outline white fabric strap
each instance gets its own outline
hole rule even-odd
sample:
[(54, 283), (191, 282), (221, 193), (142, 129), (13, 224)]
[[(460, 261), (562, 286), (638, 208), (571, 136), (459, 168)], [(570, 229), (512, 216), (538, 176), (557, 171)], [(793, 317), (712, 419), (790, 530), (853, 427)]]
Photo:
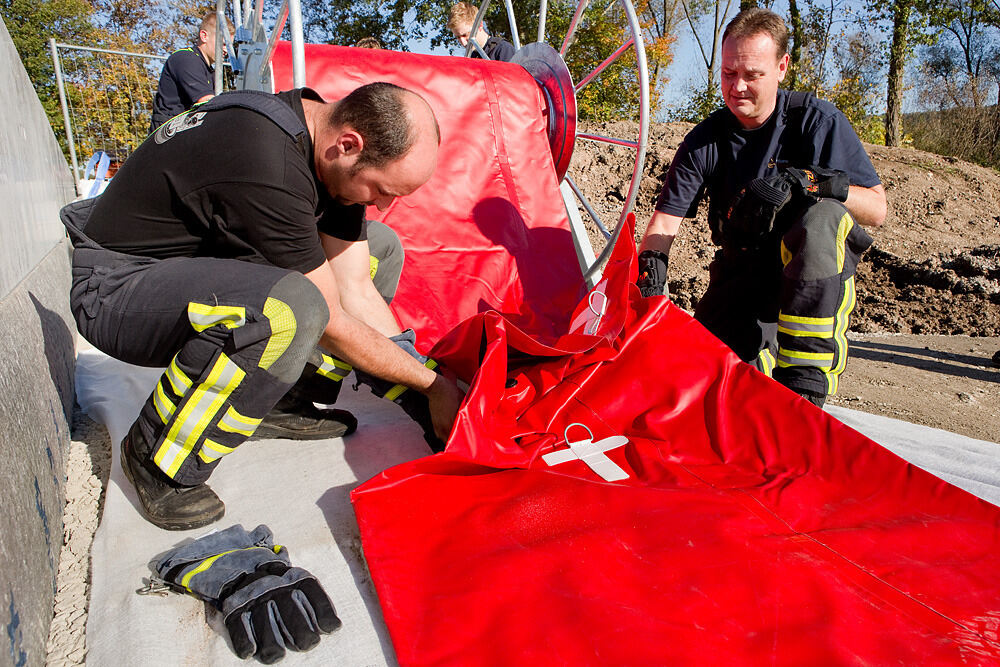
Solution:
[(547, 465), (552, 466), (578, 459), (583, 461), (594, 472), (606, 481), (618, 481), (630, 477), (625, 471), (607, 456), (605, 452), (627, 444), (629, 440), (624, 436), (612, 436), (596, 442), (593, 441), (593, 435), (587, 427), (581, 424), (571, 424), (566, 430), (575, 425), (580, 426), (587, 430), (590, 437), (584, 440), (573, 442), (566, 438), (568, 448), (547, 453), (541, 457)]

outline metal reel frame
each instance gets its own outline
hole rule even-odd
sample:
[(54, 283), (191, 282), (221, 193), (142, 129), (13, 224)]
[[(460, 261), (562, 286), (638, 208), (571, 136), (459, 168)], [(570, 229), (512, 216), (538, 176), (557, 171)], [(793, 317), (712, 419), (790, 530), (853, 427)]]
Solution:
[[(623, 222), (634, 207), (644, 169), (649, 127), (649, 80), (642, 30), (630, 0), (617, 0), (628, 21), (628, 38), (598, 66), (574, 85), (565, 62), (566, 54), (573, 44), (573, 38), (590, 0), (579, 0), (566, 35), (557, 52), (545, 42), (547, 0), (540, 0), (538, 37), (536, 43), (521, 46), (511, 0), (504, 0), (512, 42), (516, 52), (512, 62), (520, 62), (538, 82), (548, 103), (549, 138), (559, 180), (566, 183), (582, 207), (593, 220), (607, 241), (599, 256), (584, 271), (584, 279), (593, 282), (607, 259), (623, 227)], [(640, 87), (638, 137), (634, 140), (577, 132), (575, 96), (631, 47), (635, 48), (637, 73)], [(635, 158), (627, 196), (623, 208), (613, 232), (609, 232), (592, 205), (563, 166), (568, 167), (576, 139), (629, 147), (635, 149)], [(474, 50), (485, 60), (486, 54), (475, 39), (491, 0), (483, 0), (473, 22), (465, 55), (470, 58)], [(552, 61), (546, 51), (550, 51), (562, 60), (561, 67)], [(572, 221), (576, 212), (569, 210), (573, 203), (565, 201)]]

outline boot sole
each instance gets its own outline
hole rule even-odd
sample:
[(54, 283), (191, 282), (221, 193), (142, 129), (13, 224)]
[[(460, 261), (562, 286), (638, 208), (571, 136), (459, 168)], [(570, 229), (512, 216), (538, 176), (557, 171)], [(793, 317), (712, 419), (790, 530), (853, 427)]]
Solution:
[(180, 521), (168, 522), (153, 516), (149, 513), (144, 504), (131, 470), (126, 452), (125, 439), (120, 444), (121, 467), (125, 475), (135, 492), (139, 511), (143, 518), (152, 524), (160, 528), (171, 531), (187, 530), (204, 527), (221, 519), (225, 513), (224, 505), (217, 515), (210, 518), (194, 519), (186, 521)]
[(265, 438), (290, 439), (299, 440), (321, 440), (349, 436), (355, 432), (358, 424), (357, 420), (351, 413), (344, 411), (338, 411), (343, 421), (330, 419), (318, 420), (324, 425), (336, 424), (338, 426), (327, 428), (321, 432), (307, 429), (298, 429), (277, 424), (270, 424), (265, 421), (258, 426), (254, 433), (254, 437)]

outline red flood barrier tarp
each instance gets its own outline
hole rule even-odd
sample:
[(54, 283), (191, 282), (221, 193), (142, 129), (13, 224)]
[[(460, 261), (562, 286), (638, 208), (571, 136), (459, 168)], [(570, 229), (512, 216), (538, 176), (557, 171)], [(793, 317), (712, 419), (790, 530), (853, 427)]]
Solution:
[[(634, 285), (635, 261), (630, 235), (624, 234), (598, 290), (607, 297), (607, 313), (594, 323), (604, 298), (595, 294), (577, 309), (576, 331), (544, 345), (497, 313), (483, 313), (462, 324), (436, 347), (433, 355), (474, 380), (445, 453), (389, 468), (352, 494), (367, 560), (401, 664), (785, 665), (996, 664), (1000, 661), (1000, 510), (904, 461), (739, 361), (695, 321), (664, 299), (641, 299)], [(628, 441), (604, 452), (544, 458), (590, 436), (597, 442), (622, 434)], [(607, 469), (603, 456), (628, 477), (607, 482), (595, 471)]]
[[(394, 309), (428, 341), (440, 340), (433, 354), (472, 384), (445, 453), (393, 467), (358, 488), (353, 495), (367, 561), (399, 660), (404, 664), (988, 664), (1000, 663), (1000, 510), (914, 467), (743, 364), (689, 316), (663, 299), (639, 299), (631, 234), (623, 234), (602, 283), (585, 299), (545, 139), (537, 87), (519, 67), (502, 63), (310, 45), (307, 49), (308, 83), (331, 100), (368, 81), (386, 80), (422, 91), (438, 114), (443, 136), (440, 167), (429, 185), (391, 207), (384, 219), (401, 233), (408, 260)], [(274, 61), (279, 89), (291, 87), (289, 48), (282, 44)]]
[[(421, 92), (434, 110), (442, 132), (438, 166), (431, 180), (413, 195), (398, 200), (382, 215), (372, 206), (368, 216), (386, 221), (400, 236), (407, 256), (400, 287), (392, 307), (403, 324), (418, 330), (420, 350), (426, 351), (444, 334), (467, 317), (491, 309), (501, 311), (530, 331), (554, 334), (566, 329), (567, 317), (583, 293), (582, 275), (572, 241), (569, 222), (559, 192), (541, 110), (544, 104), (539, 87), (522, 67), (508, 63), (462, 58), (321, 45), (306, 45), (306, 83), (330, 102), (372, 81), (386, 81)], [(292, 88), (291, 45), (280, 42), (273, 60), (276, 91)]]

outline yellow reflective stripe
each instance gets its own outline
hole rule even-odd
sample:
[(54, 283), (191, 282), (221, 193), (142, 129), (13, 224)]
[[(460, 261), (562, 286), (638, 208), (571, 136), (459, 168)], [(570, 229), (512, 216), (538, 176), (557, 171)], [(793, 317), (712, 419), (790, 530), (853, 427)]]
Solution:
[(853, 310), (856, 304), (856, 294), (855, 279), (852, 275), (845, 283), (845, 293), (844, 298), (837, 313), (837, 324), (834, 334), (834, 341), (836, 348), (840, 353), (840, 358), (828, 377), (828, 394), (833, 395), (838, 390), (839, 376), (846, 367), (848, 352), (848, 342), (846, 336), (849, 320), (849, 315)]
[(285, 303), (272, 297), (268, 297), (263, 308), (263, 313), (270, 323), (271, 333), (264, 351), (258, 364), (260, 368), (267, 369), (285, 352), (295, 336), (297, 324), (295, 316), (291, 308)]
[(837, 256), (837, 269), (838, 273), (842, 272), (845, 264), (846, 246), (847, 238), (853, 226), (854, 222), (849, 213), (845, 213), (839, 222), (836, 242)]
[(198, 332), (219, 324), (231, 329), (242, 326), (246, 321), (245, 308), (237, 306), (211, 306), (194, 302), (189, 302), (188, 309), (188, 318), (193, 328)]
[(223, 556), (241, 549), (232, 549), (205, 559), (197, 566), (183, 576), (180, 582), (182, 586), (190, 592), (192, 591), (189, 585), (191, 579), (196, 575), (207, 570), (213, 565), (215, 561)]
[(193, 592), (189, 585), (192, 578), (197, 575), (207, 570), (220, 558), (225, 555), (239, 551), (248, 551), (256, 549), (263, 549), (278, 554), (282, 548), (280, 545), (276, 545), (270, 549), (266, 547), (254, 546), (238, 549), (228, 550), (205, 559), (197, 566), (188, 572), (184, 574), (179, 583), (190, 592)]
[(769, 349), (764, 349), (759, 352), (758, 357), (762, 372), (769, 377), (771, 377), (775, 364), (775, 360)]
[(834, 321), (834, 317), (814, 317), (794, 315), (779, 313), (779, 321), (783, 321), (791, 323), (810, 325), (820, 325), (833, 327)]
[(828, 339), (833, 337), (833, 331), (807, 331), (785, 327), (779, 324), (778, 327), (778, 331), (791, 336), (800, 337), (807, 337)]
[(792, 253), (788, 250), (783, 240), (782, 240), (780, 244), (780, 258), (783, 266), (785, 267), (789, 264), (793, 257)]
[(244, 416), (237, 412), (233, 406), (230, 405), (226, 413), (220, 420), (218, 425), (221, 430), (247, 436), (251, 436), (261, 422), (261, 418), (252, 418)]
[(791, 315), (779, 312), (778, 319), (778, 331), (792, 336), (803, 337), (828, 338), (833, 337), (834, 317), (814, 317)]
[[(393, 401), (408, 389), (408, 387), (401, 384), (397, 384), (389, 390), (386, 393), (383, 397), (388, 400)], [(424, 365), (426, 367), (433, 370), (438, 366), (437, 362), (434, 359), (428, 358)]]
[(236, 450), (206, 438), (203, 443), (198, 455), (205, 463), (211, 463)]
[(780, 347), (778, 351), (777, 362), (778, 366), (784, 368), (795, 366), (806, 366), (815, 367), (824, 372), (829, 371), (834, 357), (833, 353), (818, 353), (789, 350)]
[(377, 257), (370, 255), (370, 278), (373, 280), (376, 275), (379, 265), (379, 261)]
[(336, 358), (323, 354), (321, 364), (317, 371), (319, 375), (323, 376), (335, 381), (340, 381), (345, 377), (353, 370), (352, 366)]
[(404, 392), (409, 388), (404, 385), (398, 384), (388, 390), (384, 396), (384, 398), (388, 400), (393, 401), (397, 398)]
[(168, 424), (173, 413), (176, 409), (176, 405), (167, 397), (163, 389), (162, 381), (157, 383), (153, 396), (153, 405), (164, 424)]
[(245, 377), (245, 373), (224, 354), (220, 354), (211, 372), (205, 382), (199, 385), (174, 420), (163, 442), (154, 456), (154, 461), (168, 476), (173, 477), (221, 406), (232, 392)]
[(190, 389), (192, 382), (182, 370), (177, 366), (176, 357), (167, 368), (165, 374), (174, 391), (177, 396), (182, 396)]

